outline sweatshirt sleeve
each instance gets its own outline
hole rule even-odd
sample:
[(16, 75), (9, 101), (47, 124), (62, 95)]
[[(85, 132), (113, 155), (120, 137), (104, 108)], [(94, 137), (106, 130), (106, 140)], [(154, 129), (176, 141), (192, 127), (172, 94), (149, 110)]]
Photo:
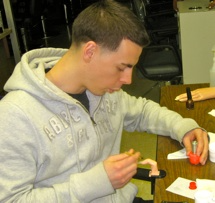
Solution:
[(169, 136), (173, 139), (177, 140), (181, 142), (184, 135), (191, 130), (196, 128), (200, 128), (196, 121), (192, 119), (188, 118), (184, 118), (178, 113), (168, 109), (166, 107), (162, 107), (157, 103), (142, 97), (137, 98), (133, 97), (122, 91), (121, 99), (122, 105), (122, 110), (125, 114), (124, 127), (127, 131), (146, 131), (146, 132), (165, 136)]
[[(51, 177), (55, 175), (50, 173), (50, 177), (45, 186), (35, 187), (35, 182), (37, 178), (39, 168), (38, 164), (42, 162), (39, 153), (43, 150), (36, 137), (30, 135), (35, 135), (33, 127), (29, 127), (30, 125), (27, 119), (21, 110), (11, 105), (11, 108), (7, 108), (2, 102), (0, 108), (1, 115), (0, 124), (0, 146), (1, 150), (0, 157), (1, 162), (0, 173), (0, 202), (18, 202), (27, 203), (36, 202), (45, 203), (50, 202), (54, 203), (61, 202), (74, 202), (78, 203), (83, 202), (89, 202), (100, 197), (112, 194), (115, 192), (108, 178), (102, 162), (93, 167), (85, 172), (70, 174), (63, 180), (60, 176), (57, 182), (58, 177), (55, 177), (53, 182)], [(57, 169), (53, 169), (53, 171)]]

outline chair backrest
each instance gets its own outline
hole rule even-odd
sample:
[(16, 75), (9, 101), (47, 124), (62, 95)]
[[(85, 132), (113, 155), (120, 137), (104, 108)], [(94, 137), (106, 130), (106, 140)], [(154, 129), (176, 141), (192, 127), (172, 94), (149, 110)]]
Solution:
[(98, 0), (81, 0), (80, 2), (81, 8), (82, 10), (94, 3), (100, 1)]
[(126, 6), (131, 10), (133, 11), (133, 0), (115, 0), (120, 3), (121, 3), (121, 4)]
[[(164, 9), (159, 12), (154, 13), (150, 11), (159, 10), (160, 7), (162, 7), (161, 4), (163, 3), (163, 7), (165, 7), (166, 2), (158, 3), (153, 3), (153, 6), (150, 0), (134, 0), (133, 3), (134, 12), (138, 17), (144, 24), (150, 37), (151, 41), (155, 44), (161, 44), (165, 43), (166, 44), (170, 41), (177, 45), (177, 41), (178, 27), (177, 19), (174, 15), (174, 11), (172, 7), (168, 10)], [(156, 9), (153, 8), (155, 7)]]
[(153, 2), (150, 0), (136, 0), (131, 3), (133, 3), (134, 11), (139, 18), (144, 22), (144, 18), (146, 18), (150, 17), (155, 18), (157, 17), (169, 15), (174, 13), (174, 11), (172, 3), (170, 5), (170, 1), (154, 2)]
[(181, 61), (179, 56), (176, 50), (173, 46), (169, 45), (158, 45), (154, 46), (149, 46), (143, 49), (142, 53), (136, 66), (138, 70), (142, 73), (144, 77), (151, 80), (162, 81), (170, 81), (174, 79), (176, 77), (181, 75), (182, 73)]
[(137, 16), (142, 22), (145, 22), (145, 18), (146, 14), (145, 6), (142, 0), (134, 0), (133, 3), (134, 12)]
[(171, 14), (175, 13), (175, 12), (173, 8), (173, 4), (172, 0), (164, 0), (160, 1), (156, 0), (141, 0), (145, 3), (146, 11), (146, 15), (151, 15), (155, 14), (156, 15), (161, 14), (168, 15), (166, 14)]

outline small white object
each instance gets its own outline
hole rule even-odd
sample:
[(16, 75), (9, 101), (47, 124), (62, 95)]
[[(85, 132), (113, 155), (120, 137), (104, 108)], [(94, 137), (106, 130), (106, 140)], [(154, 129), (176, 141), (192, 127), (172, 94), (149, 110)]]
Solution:
[(210, 138), (210, 143), (215, 142), (215, 133), (209, 132), (208, 133), (208, 134)]
[(215, 163), (215, 142), (213, 142), (209, 144), (209, 157), (210, 161)]
[(211, 192), (207, 190), (201, 190), (197, 191), (194, 195), (194, 197), (195, 203), (210, 203), (213, 198), (213, 196), (212, 192)]

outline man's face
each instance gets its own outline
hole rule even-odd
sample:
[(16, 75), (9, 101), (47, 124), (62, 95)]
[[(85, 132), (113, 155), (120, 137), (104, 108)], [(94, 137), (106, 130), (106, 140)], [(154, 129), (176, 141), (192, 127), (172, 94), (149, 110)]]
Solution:
[(98, 95), (102, 95), (107, 92), (111, 93), (117, 91), (121, 88), (123, 84), (131, 84), (132, 80), (132, 73), (134, 65), (138, 62), (140, 54), (141, 54), (143, 48), (129, 40), (122, 40), (122, 41), (117, 51), (111, 51), (105, 50), (98, 46), (90, 65), (91, 69), (89, 75), (87, 87), (93, 94)]

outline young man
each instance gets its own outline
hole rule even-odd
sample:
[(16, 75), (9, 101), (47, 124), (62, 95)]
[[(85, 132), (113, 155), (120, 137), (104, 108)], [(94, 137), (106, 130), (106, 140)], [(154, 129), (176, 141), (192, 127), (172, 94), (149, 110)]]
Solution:
[(193, 119), (183, 119), (180, 115), (143, 98), (137, 98), (130, 96), (121, 90), (122, 85), (131, 83), (132, 70), (142, 52), (142, 48), (148, 44), (148, 37), (142, 24), (130, 10), (111, 0), (105, 0), (94, 4), (82, 12), (75, 21), (72, 28), (72, 44), (69, 50), (49, 48), (34, 50), (29, 52), (24, 55), (5, 86), (5, 90), (9, 92), (0, 102), (0, 158), (1, 162), (0, 173), (0, 202), (28, 202), (50, 203), (61, 202), (126, 203), (132, 203), (137, 192), (137, 188), (129, 182), (132, 177), (136, 172), (138, 159), (141, 153), (129, 149), (130, 156), (126, 153), (119, 154), (122, 130), (133, 131), (144, 131), (169, 136), (183, 143), (188, 154), (191, 150), (191, 142), (196, 138), (199, 144), (197, 152), (201, 157), (201, 165), (205, 164), (208, 154), (208, 144), (207, 133), (201, 129)]

